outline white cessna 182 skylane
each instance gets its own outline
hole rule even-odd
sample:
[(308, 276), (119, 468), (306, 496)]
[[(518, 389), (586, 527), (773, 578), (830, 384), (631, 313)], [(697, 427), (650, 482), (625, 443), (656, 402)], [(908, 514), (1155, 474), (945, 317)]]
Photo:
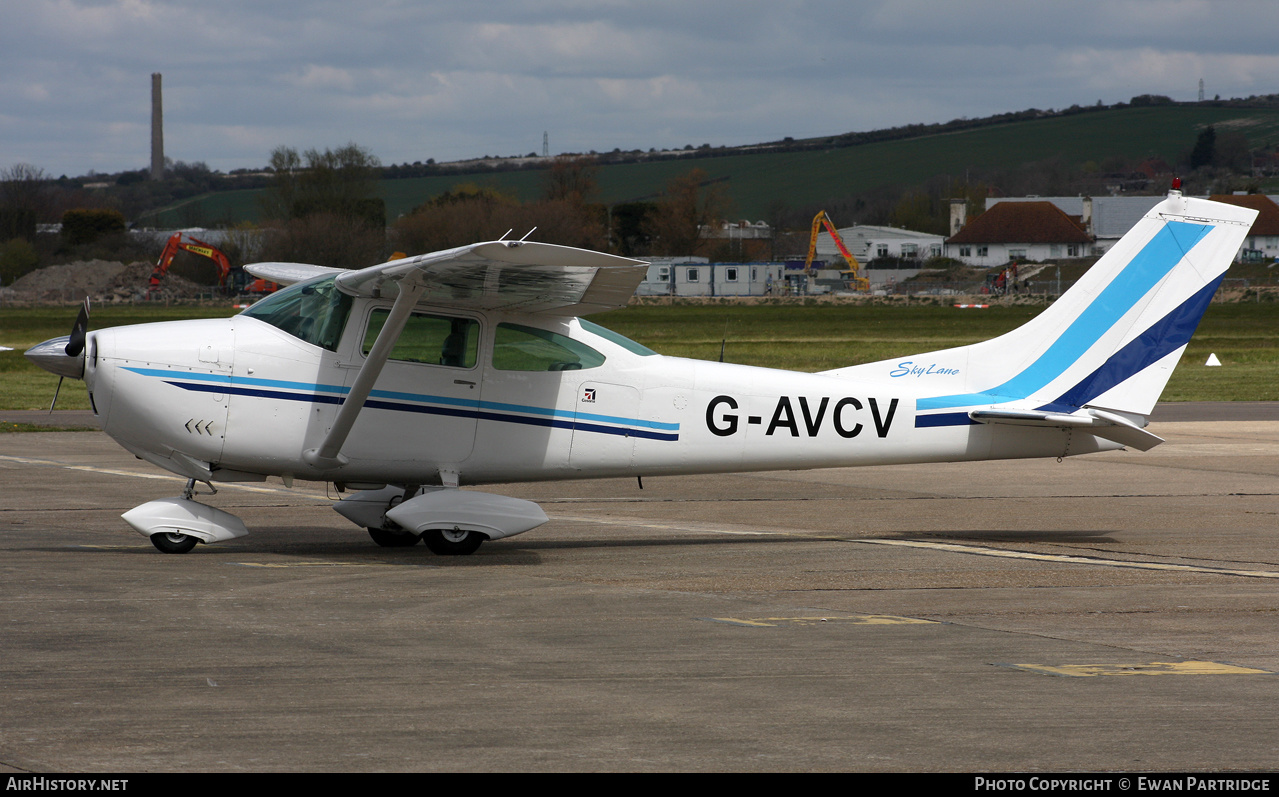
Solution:
[(70, 336), (41, 343), (26, 354), (47, 370), (86, 381), (93, 409), (107, 434), (140, 458), (190, 480), (183, 496), (144, 503), (122, 517), (164, 552), (181, 552), (248, 533), (238, 517), (193, 500), (196, 483), (264, 480), (267, 476), (324, 481), (357, 491), (334, 506), (385, 547), (425, 542), (436, 554), (470, 554), (484, 542), (525, 532), (548, 520), (536, 503), (458, 487), (502, 482), (1066, 456), (1126, 447), (1147, 450), (1163, 441), (1144, 429), (1147, 419), (1257, 212), (1182, 196), (1174, 190), (1053, 305), (1019, 329), (983, 343), (810, 374), (662, 356), (578, 316), (626, 305), (647, 267), (641, 262), (589, 251), (503, 239), (352, 270), (267, 262), (247, 270), (288, 287), (230, 319), (191, 320), (88, 331), (84, 310)]

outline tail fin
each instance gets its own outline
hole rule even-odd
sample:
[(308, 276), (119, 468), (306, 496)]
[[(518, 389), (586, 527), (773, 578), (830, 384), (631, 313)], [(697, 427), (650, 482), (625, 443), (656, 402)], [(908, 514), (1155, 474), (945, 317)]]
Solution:
[[(1255, 210), (1173, 194), (1150, 211), (1052, 306), (1023, 326), (991, 341), (917, 356), (913, 360), (963, 377), (961, 391), (919, 398), (916, 407), (926, 425), (927, 413), (951, 416), (991, 408), (1063, 415), (1087, 408), (1139, 416), (1149, 415), (1256, 216)], [(836, 376), (866, 376), (878, 369), (889, 376), (903, 364), (893, 361), (830, 372)]]

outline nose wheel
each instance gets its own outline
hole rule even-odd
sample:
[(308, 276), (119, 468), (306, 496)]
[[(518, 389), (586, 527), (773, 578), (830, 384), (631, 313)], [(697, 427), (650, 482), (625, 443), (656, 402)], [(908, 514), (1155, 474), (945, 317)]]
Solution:
[(185, 495), (154, 500), (123, 513), (122, 518), (135, 530), (147, 537), (158, 550), (164, 553), (179, 554), (190, 552), (198, 542), (216, 543), (247, 535), (248, 531), (239, 518), (227, 512), (198, 502)]
[(176, 532), (161, 532), (150, 535), (149, 539), (158, 550), (165, 553), (181, 554), (191, 551), (199, 541), (196, 537)]

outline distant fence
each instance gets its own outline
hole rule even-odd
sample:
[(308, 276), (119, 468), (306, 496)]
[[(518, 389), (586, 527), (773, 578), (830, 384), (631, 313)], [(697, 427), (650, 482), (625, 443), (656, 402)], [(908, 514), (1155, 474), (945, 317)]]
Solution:
[[(956, 283), (928, 282), (907, 282), (874, 288), (873, 293), (888, 296), (925, 297), (974, 296), (1043, 297), (1054, 300), (1076, 283), (1072, 280), (1032, 280), (1029, 286), (1022, 285), (1011, 288), (1005, 292), (993, 292), (988, 286), (971, 281)], [(1279, 274), (1275, 278), (1264, 280), (1233, 278), (1223, 279), (1214, 301), (1253, 299), (1257, 301), (1279, 301)]]

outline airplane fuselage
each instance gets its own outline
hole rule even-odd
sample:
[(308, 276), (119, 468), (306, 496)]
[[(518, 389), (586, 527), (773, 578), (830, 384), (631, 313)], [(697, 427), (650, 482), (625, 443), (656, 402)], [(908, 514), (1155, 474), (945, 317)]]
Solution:
[(315, 467), (298, 456), (324, 439), (363, 359), (385, 303), (355, 300), (342, 335), (327, 349), (251, 316), (142, 325), (91, 332), (86, 380), (105, 431), (134, 454), (187, 477), (231, 482), (273, 475), (356, 484), (439, 484), (443, 474), (455, 474), (461, 484), (616, 476), (681, 474), (1065, 455), (1116, 447), (1086, 436), (1072, 448), (1068, 431), (964, 424), (917, 426), (916, 399), (936, 394), (961, 375), (903, 361), (885, 365), (878, 379), (853, 379), (661, 356), (576, 319), (420, 308), (427, 319), (461, 320), (474, 340), (461, 360), (440, 356), (429, 336), (421, 348), (390, 358), (341, 452), (348, 462), (338, 469)]

